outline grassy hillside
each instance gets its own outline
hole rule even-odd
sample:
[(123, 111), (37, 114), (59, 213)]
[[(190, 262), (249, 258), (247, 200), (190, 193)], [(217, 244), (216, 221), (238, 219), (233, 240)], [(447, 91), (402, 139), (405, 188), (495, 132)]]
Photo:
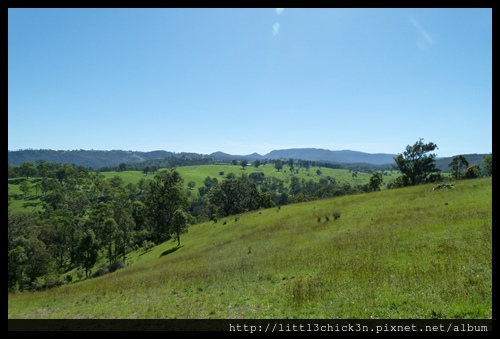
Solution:
[(287, 318), (316, 319), (423, 318), (492, 318), (492, 178), (457, 181), (454, 189), (431, 190), (435, 185), (424, 185), (316, 201), (257, 211), (193, 226), (181, 238), (181, 246), (177, 248), (175, 242), (166, 242), (146, 252), (134, 252), (127, 257), (127, 267), (110, 274), (45, 291), (8, 294), (8, 318), (111, 318), (256, 319)]

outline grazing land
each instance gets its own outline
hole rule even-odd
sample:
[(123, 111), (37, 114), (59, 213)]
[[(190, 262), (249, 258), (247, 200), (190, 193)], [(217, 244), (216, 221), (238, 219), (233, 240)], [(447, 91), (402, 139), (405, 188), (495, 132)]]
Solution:
[[(307, 170), (304, 168), (299, 168), (297, 173), (292, 174), (288, 165), (284, 165), (282, 170), (278, 171), (272, 164), (258, 166), (259, 168), (248, 166), (243, 169), (240, 165), (210, 165), (188, 166), (180, 166), (176, 169), (181, 175), (186, 186), (189, 181), (194, 181), (196, 185), (195, 188), (203, 186), (203, 182), (207, 177), (216, 178), (220, 181), (226, 179), (227, 175), (231, 173), (237, 176), (243, 173), (249, 175), (252, 173), (263, 173), (265, 177), (273, 177), (285, 181), (285, 185), (289, 184), (291, 177), (295, 176), (302, 180), (311, 180), (318, 182), (320, 178), (332, 177), (339, 183), (348, 183), (353, 186), (367, 184), (372, 174), (366, 172), (358, 171), (353, 175), (353, 171), (346, 169), (335, 169), (320, 167), (312, 167)], [(142, 171), (126, 171), (122, 172), (101, 172), (105, 177), (110, 178), (116, 175), (122, 176), (125, 185), (129, 183), (137, 184), (141, 178), (153, 178), (152, 174), (145, 175)], [(388, 181), (395, 178), (401, 174), (397, 170), (390, 171), (386, 170), (384, 177), (384, 181), (381, 188), (384, 188)], [(318, 169), (322, 172), (319, 176), (317, 173)]]

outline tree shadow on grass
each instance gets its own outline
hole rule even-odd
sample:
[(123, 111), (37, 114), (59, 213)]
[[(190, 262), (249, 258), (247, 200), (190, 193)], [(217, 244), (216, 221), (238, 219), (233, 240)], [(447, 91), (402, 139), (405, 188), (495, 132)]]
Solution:
[(172, 248), (161, 253), (160, 256), (161, 257), (172, 253), (176, 251), (180, 248), (184, 246), (176, 246)]

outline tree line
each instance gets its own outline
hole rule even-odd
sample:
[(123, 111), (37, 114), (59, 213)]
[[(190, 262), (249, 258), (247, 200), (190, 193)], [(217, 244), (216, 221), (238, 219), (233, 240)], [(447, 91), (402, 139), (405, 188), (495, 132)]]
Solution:
[[(8, 291), (15, 291), (56, 286), (71, 281), (72, 276), (66, 273), (75, 268), (80, 279), (90, 277), (99, 272), (91, 272), (99, 259), (105, 258), (109, 270), (124, 266), (128, 252), (140, 249), (146, 250), (157, 244), (173, 239), (177, 241), (177, 246), (181, 246), (181, 235), (187, 232), (191, 224), (211, 220), (215, 222), (222, 218), (262, 208), (270, 208), (299, 202), (360, 193), (379, 191), (383, 181), (382, 171), (373, 172), (368, 184), (358, 185), (337, 182), (335, 178), (322, 175), (320, 168), (316, 172), (320, 180), (300, 179), (294, 175), (296, 169), (310, 164), (284, 159), (272, 162), (278, 172), (286, 162), (290, 166), (291, 178), (289, 185), (276, 177), (267, 177), (261, 172), (238, 175), (228, 175), (222, 180), (208, 176), (196, 192), (193, 185), (184, 186), (184, 181), (174, 165), (170, 165), (166, 168), (153, 168), (154, 177), (143, 176), (137, 184), (125, 184), (120, 176), (116, 175), (108, 179), (100, 172), (79, 166), (52, 163), (41, 160), (35, 164), (28, 162), (9, 167), (9, 173), (19, 185), (25, 202), (37, 197), (41, 202), (41, 209), (37, 212), (12, 212), (10, 208), (11, 198), (9, 194), (8, 229)], [(428, 154), (438, 147), (432, 143), (425, 144), (421, 139), (395, 158), (394, 168), (400, 171), (402, 175), (388, 183), (388, 189), (445, 180), (435, 165), (435, 154)], [(471, 165), (459, 155), (450, 162), (452, 177), (457, 180), (472, 178), (491, 174), (491, 156), (484, 157), (483, 168), (476, 164)], [(248, 166), (248, 162), (240, 161), (242, 167)], [(254, 161), (253, 166), (260, 166), (259, 161)]]

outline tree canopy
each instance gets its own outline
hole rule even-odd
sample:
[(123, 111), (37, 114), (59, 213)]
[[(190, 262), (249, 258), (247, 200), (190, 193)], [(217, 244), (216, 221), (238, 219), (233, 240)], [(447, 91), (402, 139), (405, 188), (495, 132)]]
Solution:
[(184, 210), (188, 205), (188, 201), (183, 186), (183, 180), (178, 171), (174, 168), (158, 172), (150, 183), (145, 198), (147, 209), (147, 216), (152, 234), (155, 242), (160, 242), (168, 240), (174, 233), (178, 236), (178, 230), (185, 228), (178, 225), (174, 225), (176, 221), (183, 221), (179, 216), (178, 210)]
[(436, 168), (435, 161), (436, 154), (434, 153), (426, 154), (433, 151), (438, 148), (436, 144), (432, 142), (426, 143), (423, 142), (423, 138), (421, 138), (413, 145), (407, 145), (405, 151), (394, 157), (395, 163), (394, 168), (398, 169), (403, 174), (402, 179), (403, 186), (417, 185), (422, 183), (436, 181), (440, 175), (440, 170)]

